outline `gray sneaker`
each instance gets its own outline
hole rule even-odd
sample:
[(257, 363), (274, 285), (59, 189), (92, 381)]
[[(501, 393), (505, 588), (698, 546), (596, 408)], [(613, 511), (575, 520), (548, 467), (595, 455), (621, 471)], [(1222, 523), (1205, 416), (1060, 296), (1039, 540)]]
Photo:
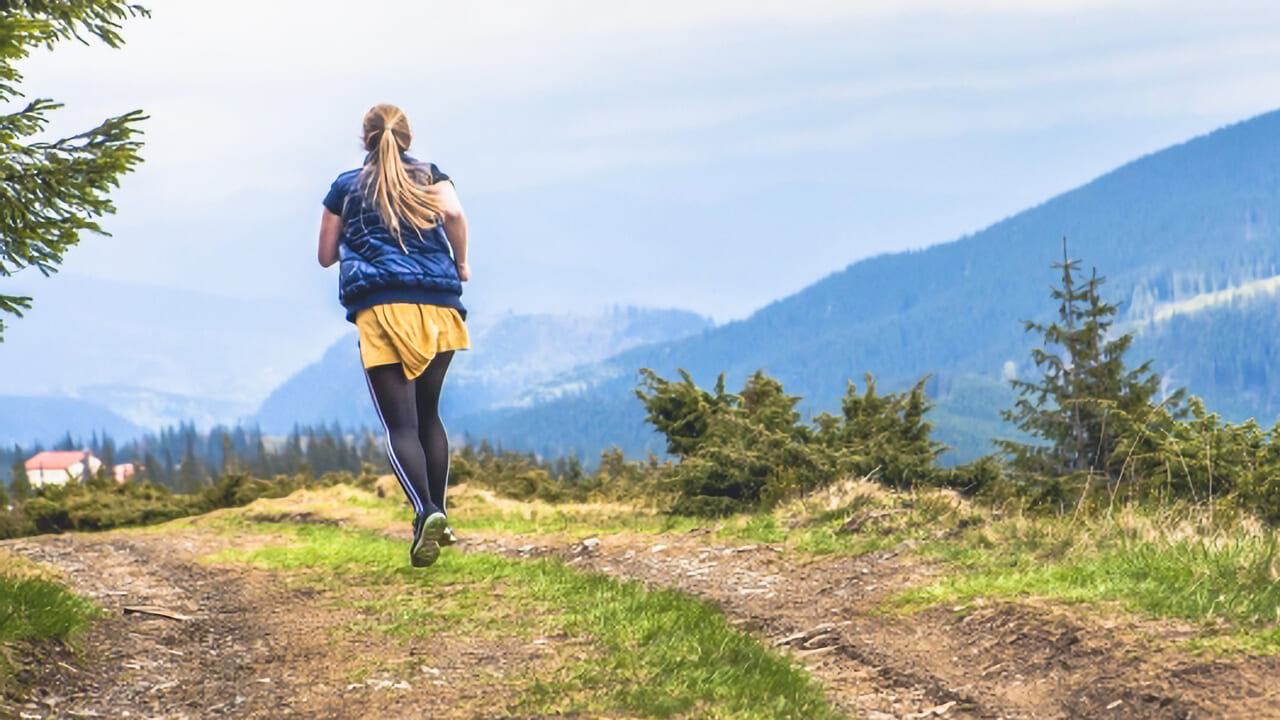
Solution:
[(427, 567), (431, 565), (438, 559), (442, 537), (447, 527), (447, 518), (442, 512), (435, 512), (425, 516), (418, 516), (414, 522), (414, 537), (410, 552), (411, 564), (415, 567)]

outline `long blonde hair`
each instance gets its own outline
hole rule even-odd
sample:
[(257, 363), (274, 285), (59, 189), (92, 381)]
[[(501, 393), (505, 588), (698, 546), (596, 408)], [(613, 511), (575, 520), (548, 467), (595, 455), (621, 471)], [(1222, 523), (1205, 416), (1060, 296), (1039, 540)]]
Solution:
[(410, 173), (400, 155), (410, 147), (412, 135), (405, 113), (394, 105), (380, 104), (370, 109), (363, 118), (363, 143), (369, 154), (360, 176), (364, 202), (374, 206), (388, 229), (404, 245), (400, 238), (402, 222), (417, 228), (431, 228), (437, 225), (443, 216), (442, 202), (427, 189), (431, 179), (420, 180), (419, 173)]

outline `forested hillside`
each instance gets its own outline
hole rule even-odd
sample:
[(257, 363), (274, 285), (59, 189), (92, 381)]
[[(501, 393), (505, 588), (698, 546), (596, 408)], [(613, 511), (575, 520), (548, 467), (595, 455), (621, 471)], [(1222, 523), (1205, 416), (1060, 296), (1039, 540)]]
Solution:
[[(468, 418), (465, 429), (540, 451), (573, 448), (590, 454), (612, 438), (631, 452), (661, 447), (642, 424), (643, 413), (633, 395), (637, 368), (650, 367), (667, 376), (681, 366), (707, 386), (723, 370), (731, 387), (739, 386), (748, 373), (763, 367), (806, 401), (806, 410), (830, 409), (844, 391), (846, 380), (874, 372), (885, 389), (901, 389), (927, 373), (936, 376), (927, 389), (939, 400), (938, 438), (962, 449), (962, 459), (986, 450), (983, 438), (1001, 430), (997, 414), (1006, 377), (1031, 371), (1021, 320), (1050, 314), (1042, 296), (1052, 279), (1049, 264), (1062, 255), (1062, 238), (1068, 238), (1070, 253), (1107, 275), (1106, 296), (1122, 303), (1121, 321), (1140, 330), (1133, 354), (1155, 357), (1157, 371), (1235, 417), (1255, 415), (1268, 425), (1280, 406), (1280, 388), (1269, 372), (1276, 315), (1272, 285), (1250, 297), (1218, 304), (1196, 302), (1221, 291), (1276, 276), (1280, 251), (1280, 113), (1272, 112), (1136, 160), (1081, 187), (968, 236), (923, 250), (880, 256), (857, 262), (794, 295), (768, 305), (746, 319), (670, 343), (641, 347), (619, 354), (598, 367), (567, 378), (569, 388), (586, 377), (596, 378), (592, 389), (580, 397), (553, 399), (524, 410)], [(840, 242), (841, 238), (782, 238), (781, 245), (802, 249), (804, 242)]]

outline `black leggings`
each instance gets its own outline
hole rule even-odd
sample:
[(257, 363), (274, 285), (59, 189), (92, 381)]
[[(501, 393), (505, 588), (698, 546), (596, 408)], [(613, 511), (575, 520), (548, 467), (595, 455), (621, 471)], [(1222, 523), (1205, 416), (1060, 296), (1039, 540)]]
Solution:
[(445, 496), (450, 460), (447, 434), (439, 415), (439, 399), (444, 378), (453, 354), (452, 350), (437, 354), (418, 378), (412, 380), (406, 379), (401, 364), (375, 366), (366, 370), (366, 378), (375, 407), (386, 431), (388, 455), (394, 472), (417, 514), (424, 515), (445, 510)]

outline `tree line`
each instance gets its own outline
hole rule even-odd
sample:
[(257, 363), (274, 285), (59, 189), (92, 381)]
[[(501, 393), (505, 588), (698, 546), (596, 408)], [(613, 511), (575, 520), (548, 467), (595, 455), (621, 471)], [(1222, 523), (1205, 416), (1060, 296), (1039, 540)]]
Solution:
[(43, 450), (88, 450), (104, 463), (99, 474), (108, 477), (114, 464), (134, 463), (136, 471), (135, 480), (162, 486), (176, 493), (197, 493), (214, 484), (225, 473), (243, 473), (261, 478), (298, 475), (320, 476), (336, 472), (359, 473), (368, 468), (370, 472), (390, 472), (381, 438), (367, 429), (347, 430), (336, 424), (295, 426), (286, 436), (266, 436), (257, 427), (219, 426), (206, 431), (198, 430), (193, 423), (182, 423), (119, 444), (107, 433), (93, 433), (89, 439), (74, 438), (69, 434), (48, 448), (39, 443), (0, 448), (0, 467), (7, 468), (7, 477), (0, 489), (1, 500), (24, 499), (32, 492), (24, 467), (25, 460)]
[[(1126, 364), (1133, 336), (1112, 331), (1118, 307), (1103, 298), (1105, 279), (1095, 272), (1082, 277), (1079, 261), (1069, 259), (1064, 245), (1063, 259), (1053, 265), (1059, 281), (1050, 293), (1057, 313), (1054, 322), (1024, 322), (1024, 329), (1040, 340), (1030, 355), (1038, 374), (1010, 381), (1016, 397), (1003, 416), (1021, 434), (994, 440), (994, 451), (972, 463), (946, 468), (937, 461), (945, 446), (934, 439), (926, 376), (903, 392), (880, 392), (872, 375), (848, 384), (839, 411), (802, 420), (798, 398), (761, 370), (750, 374), (739, 392), (727, 391), (723, 374), (711, 389), (700, 388), (684, 370), (673, 380), (642, 368), (637, 393), (649, 422), (665, 439), (670, 459), (627, 460), (615, 446), (591, 469), (574, 453), (550, 459), (467, 438), (454, 449), (452, 482), (471, 482), (514, 498), (550, 501), (630, 500), (678, 514), (713, 515), (767, 509), (779, 501), (855, 476), (896, 488), (945, 487), (995, 503), (1014, 503), (1028, 510), (1063, 513), (1107, 511), (1121, 504), (1206, 504), (1247, 513), (1280, 524), (1280, 424), (1267, 430), (1255, 422), (1229, 423), (1183, 390), (1167, 387), (1150, 363)], [(256, 428), (218, 428), (203, 433), (187, 423), (116, 447), (109, 436), (93, 436), (87, 445), (107, 459), (129, 458), (143, 465), (134, 481), (115, 488), (104, 473), (87, 486), (44, 489), (26, 505), (21, 531), (92, 527), (156, 520), (238, 503), (318, 483), (348, 482), (369, 485), (377, 474), (390, 472), (379, 440), (370, 431), (346, 432), (336, 426), (299, 427), (282, 439), (265, 438)], [(80, 445), (67, 437), (57, 447), (75, 449)], [(104, 496), (115, 503), (116, 511), (102, 511)], [(35, 449), (14, 448), (18, 458)]]
[(666, 437), (667, 451), (681, 460), (668, 469), (676, 512), (715, 514), (764, 508), (780, 499), (852, 476), (866, 477), (896, 488), (943, 486), (1032, 509), (1066, 512), (1112, 509), (1119, 503), (1212, 503), (1280, 522), (1280, 423), (1268, 429), (1251, 420), (1231, 424), (1184, 390), (1167, 387), (1148, 361), (1132, 367), (1125, 362), (1134, 336), (1112, 331), (1118, 307), (1103, 298), (1104, 278), (1095, 271), (1082, 277), (1079, 260), (1070, 260), (1064, 239), (1062, 260), (1053, 264), (1059, 280), (1051, 292), (1057, 318), (1051, 322), (1024, 321), (1024, 329), (1040, 340), (1030, 355), (1038, 376), (1010, 380), (1017, 399), (1001, 414), (1021, 435), (994, 439), (995, 451), (969, 464), (947, 469), (935, 462), (945, 447), (933, 439), (924, 377), (906, 392), (879, 394), (870, 374), (861, 389), (849, 381), (839, 415), (824, 413), (804, 423), (795, 407), (801, 398), (786, 393), (781, 383), (759, 371), (749, 376), (740, 393), (726, 393), (723, 374), (712, 390), (699, 388), (683, 370), (675, 381), (643, 369), (638, 394), (650, 424)]

